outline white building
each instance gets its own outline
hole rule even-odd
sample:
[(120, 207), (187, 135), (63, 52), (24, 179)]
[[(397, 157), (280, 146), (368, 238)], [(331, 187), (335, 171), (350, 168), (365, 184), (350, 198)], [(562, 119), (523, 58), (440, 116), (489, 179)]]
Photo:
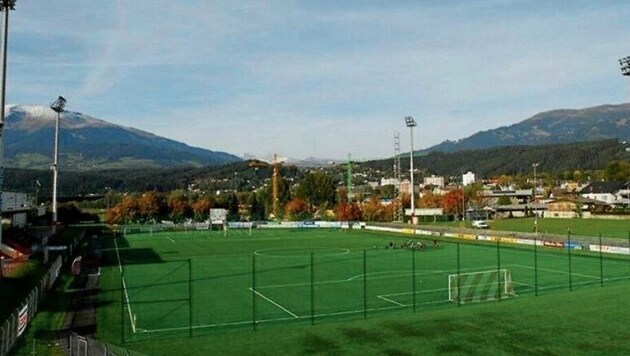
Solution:
[(475, 175), (473, 172), (469, 171), (467, 173), (463, 174), (462, 179), (463, 185), (466, 186), (475, 182)]
[(397, 178), (381, 178), (380, 183), (381, 186), (392, 185), (396, 186), (401, 183), (399, 181)]
[(440, 176), (431, 175), (430, 177), (424, 177), (424, 186), (430, 185), (435, 186), (442, 188), (443, 188), (445, 183), (444, 177)]

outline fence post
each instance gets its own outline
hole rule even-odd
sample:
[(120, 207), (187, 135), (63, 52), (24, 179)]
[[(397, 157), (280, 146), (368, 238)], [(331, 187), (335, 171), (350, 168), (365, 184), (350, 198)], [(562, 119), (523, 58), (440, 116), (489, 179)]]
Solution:
[(535, 237), (534, 240), (534, 282), (535, 296), (538, 296), (538, 267), (537, 248), (537, 237)]
[(121, 305), (121, 313), (120, 317), (121, 321), (121, 343), (124, 344), (125, 342), (124, 320), (124, 310), (125, 306), (124, 289), (124, 277), (122, 269), (121, 268), (120, 279), (120, 295), (121, 299), (120, 303)]
[(456, 255), (457, 275), (457, 305), (461, 307), (461, 299), (460, 294), (461, 296), (460, 281), (461, 278), (460, 273), (460, 243), (458, 242), (456, 246), (457, 246), (456, 251)]
[(364, 299), (364, 319), (367, 319), (367, 276), (366, 255), (366, 251), (364, 248), (363, 253), (363, 287), (364, 291), (363, 295)]
[(412, 310), (413, 308), (413, 313), (416, 313), (416, 274), (415, 257), (415, 253), (416, 249), (414, 247), (412, 250), (412, 285), (413, 299), (413, 303)]
[(315, 310), (314, 289), (314, 256), (313, 252), (310, 252), (310, 279), (311, 285), (310, 284), (311, 309), (311, 325), (314, 325), (315, 319)]
[(572, 291), (572, 269), (571, 250), (571, 232), (569, 228), (567, 236), (567, 248), (568, 254), (569, 282), (569, 289), (571, 293)]
[(192, 268), (192, 259), (190, 258), (188, 259), (189, 279), (189, 336), (192, 337), (193, 335), (193, 314), (194, 316), (193, 309), (193, 289)]
[(604, 258), (602, 255), (602, 234), (600, 231), (599, 236), (599, 282), (600, 286), (604, 287)]
[(497, 237), (497, 244), (496, 242), (497, 250), (497, 279), (498, 291), (497, 289), (498, 297), (498, 301), (500, 302), (502, 298), (501, 287), (502, 286), (501, 281), (501, 274), (500, 249), (500, 239), (501, 238)]

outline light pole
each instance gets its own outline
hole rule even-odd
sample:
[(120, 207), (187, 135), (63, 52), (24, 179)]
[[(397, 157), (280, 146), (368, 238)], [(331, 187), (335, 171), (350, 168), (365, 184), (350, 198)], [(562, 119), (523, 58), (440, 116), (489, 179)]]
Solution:
[(55, 127), (54, 151), (53, 172), (53, 186), (52, 209), (52, 221), (53, 229), (56, 229), (57, 221), (57, 191), (58, 169), (59, 141), (59, 130), (60, 118), (61, 114), (64, 110), (66, 102), (66, 99), (61, 96), (59, 96), (57, 100), (50, 105), (50, 108), (57, 113), (57, 117)]
[(405, 122), (406, 126), (410, 128), (411, 149), (410, 154), (410, 173), (411, 195), (411, 223), (413, 224), (415, 223), (414, 219), (415, 215), (415, 203), (414, 188), (415, 190), (414, 181), (414, 171), (413, 160), (414, 156), (413, 139), (413, 127), (417, 126), (416, 121), (410, 116), (405, 116)]
[[(1, 53), (0, 55), (2, 63), (2, 67), (0, 89), (0, 170), (0, 247), (2, 244), (2, 225), (1, 221), (2, 209), (2, 197), (4, 174), (3, 170), (4, 166), (3, 139), (3, 132), (5, 113), (6, 85), (7, 57), (8, 28), (9, 14), (9, 10), (15, 10), (15, 4), (16, 0), (0, 0), (0, 11), (3, 12), (2, 39)], [(0, 279), (1, 277), (1, 270), (0, 272)]]
[(534, 231), (537, 235), (538, 231), (538, 216), (536, 199), (537, 187), (537, 176), (536, 174), (539, 163), (533, 163), (532, 165), (534, 172), (534, 180), (533, 197), (535, 213), (534, 227)]

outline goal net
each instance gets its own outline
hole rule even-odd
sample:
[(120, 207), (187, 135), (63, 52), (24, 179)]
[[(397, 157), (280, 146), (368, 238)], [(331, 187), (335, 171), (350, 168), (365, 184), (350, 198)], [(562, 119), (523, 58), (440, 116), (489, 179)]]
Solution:
[(469, 303), (486, 301), (506, 298), (516, 296), (512, 280), (511, 271), (506, 269), (452, 274), (448, 275), (448, 281), (449, 301), (459, 303)]

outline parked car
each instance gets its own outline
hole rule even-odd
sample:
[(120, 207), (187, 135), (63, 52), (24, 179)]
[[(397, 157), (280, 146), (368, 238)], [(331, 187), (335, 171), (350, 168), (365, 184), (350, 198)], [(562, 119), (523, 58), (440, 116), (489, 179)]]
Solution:
[(489, 228), (489, 226), (485, 221), (479, 220), (474, 220), (476, 221), (472, 221), (472, 227), (480, 229), (485, 229)]

